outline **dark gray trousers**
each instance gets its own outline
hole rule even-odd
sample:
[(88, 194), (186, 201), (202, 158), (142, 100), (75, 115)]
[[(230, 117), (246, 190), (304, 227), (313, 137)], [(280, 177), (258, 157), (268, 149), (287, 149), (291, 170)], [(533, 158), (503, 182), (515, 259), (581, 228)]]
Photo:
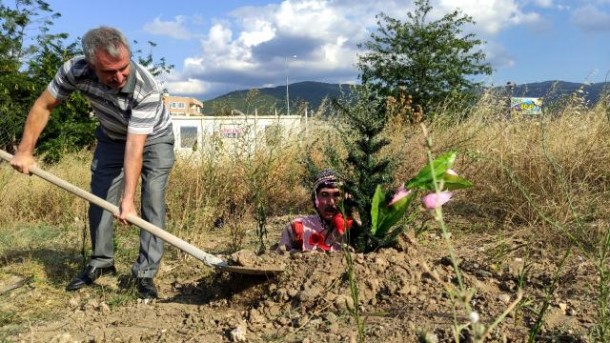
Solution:
[[(148, 139), (144, 147), (141, 177), (141, 218), (159, 227), (164, 228), (166, 211), (165, 204), (165, 192), (169, 174), (174, 163), (174, 136), (170, 126), (167, 134), (161, 137), (153, 139)], [(91, 168), (92, 173), (91, 192), (113, 204), (118, 205), (123, 188), (123, 169), (125, 149), (125, 141), (111, 140), (99, 127), (96, 133), (97, 143)], [(89, 208), (89, 221), (92, 245), (92, 253), (89, 265), (96, 267), (108, 267), (114, 263), (114, 247), (113, 243), (114, 219), (111, 213), (98, 206), (91, 204)], [(132, 276), (137, 277), (154, 277), (158, 271), (159, 265), (164, 251), (163, 240), (141, 229), (139, 255), (132, 267)]]

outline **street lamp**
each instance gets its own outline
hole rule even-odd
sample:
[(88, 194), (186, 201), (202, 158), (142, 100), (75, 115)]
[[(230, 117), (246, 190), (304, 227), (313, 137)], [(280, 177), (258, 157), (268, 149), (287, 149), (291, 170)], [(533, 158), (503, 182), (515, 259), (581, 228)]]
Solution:
[[(286, 75), (286, 101), (287, 111), (287, 115), (290, 115), (289, 93), (288, 72), (288, 58), (289, 57), (285, 56)], [(291, 57), (294, 59), (298, 58), (297, 57), (295, 54)]]

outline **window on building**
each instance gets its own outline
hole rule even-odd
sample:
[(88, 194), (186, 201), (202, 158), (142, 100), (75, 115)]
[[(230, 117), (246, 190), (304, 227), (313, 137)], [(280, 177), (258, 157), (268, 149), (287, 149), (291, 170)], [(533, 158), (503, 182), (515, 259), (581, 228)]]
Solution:
[(180, 126), (180, 139), (179, 146), (182, 148), (190, 148), (196, 151), (197, 147), (197, 126)]
[(183, 109), (185, 108), (185, 104), (182, 102), (170, 102), (170, 109)]

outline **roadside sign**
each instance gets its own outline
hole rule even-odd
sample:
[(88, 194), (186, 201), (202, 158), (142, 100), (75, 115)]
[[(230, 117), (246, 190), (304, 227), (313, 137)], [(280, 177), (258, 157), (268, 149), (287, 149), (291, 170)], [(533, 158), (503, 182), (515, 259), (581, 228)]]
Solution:
[(525, 115), (542, 115), (542, 98), (522, 97), (511, 97), (511, 112), (515, 113), (519, 113)]

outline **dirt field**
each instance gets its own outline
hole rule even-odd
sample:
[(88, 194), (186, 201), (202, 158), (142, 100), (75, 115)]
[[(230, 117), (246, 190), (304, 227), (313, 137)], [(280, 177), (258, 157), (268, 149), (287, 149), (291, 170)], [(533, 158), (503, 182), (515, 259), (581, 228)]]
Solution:
[[(6, 341), (33, 342), (356, 342), (358, 332), (353, 310), (354, 304), (351, 294), (343, 254), (317, 253), (255, 256), (252, 249), (239, 252), (233, 259), (260, 261), (286, 267), (281, 275), (274, 277), (217, 273), (190, 257), (166, 259), (157, 279), (161, 298), (148, 303), (136, 298), (132, 288), (128, 287), (129, 265), (117, 265), (120, 275), (100, 277), (96, 285), (71, 293), (63, 292), (64, 283), (32, 280), (9, 290), (19, 279), (0, 280), (0, 313), (20, 312), (14, 307), (38, 303), (42, 307), (54, 306), (53, 313), (35, 320), (14, 320), (3, 318), (2, 336)], [(453, 342), (454, 305), (443, 284), (455, 284), (455, 277), (445, 242), (437, 231), (431, 230), (416, 237), (412, 234), (403, 236), (398, 247), (367, 254), (352, 254), (359, 297), (359, 312), (364, 322), (366, 342), (417, 342), (419, 337), (426, 336), (430, 342)], [(484, 324), (488, 325), (515, 300), (521, 274), (525, 291), (523, 300), (488, 337), (489, 342), (524, 342), (536, 319), (535, 312), (541, 308), (546, 289), (550, 286), (562, 255), (561, 251), (552, 252), (542, 243), (528, 239), (529, 229), (502, 235), (456, 234), (452, 238), (465, 284), (477, 291), (470, 302)], [(558, 289), (550, 296), (550, 305), (537, 342), (585, 342), (596, 312), (596, 272), (593, 263), (573, 253), (568, 259), (558, 278)], [(218, 239), (209, 239), (203, 249), (214, 254), (222, 251), (227, 244), (220, 234)], [(285, 218), (270, 225), (270, 241), (278, 235)], [(468, 314), (458, 310), (455, 314), (459, 325), (468, 323)], [(462, 339), (468, 342), (468, 333), (463, 332)], [(16, 261), (2, 261), (2, 266)], [(24, 312), (36, 310), (23, 307)]]

